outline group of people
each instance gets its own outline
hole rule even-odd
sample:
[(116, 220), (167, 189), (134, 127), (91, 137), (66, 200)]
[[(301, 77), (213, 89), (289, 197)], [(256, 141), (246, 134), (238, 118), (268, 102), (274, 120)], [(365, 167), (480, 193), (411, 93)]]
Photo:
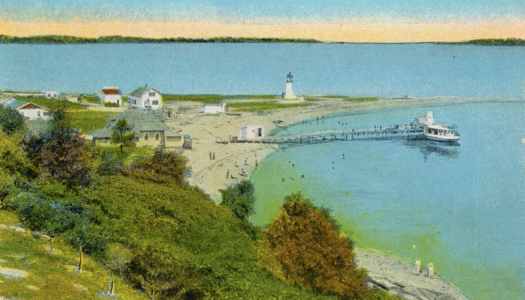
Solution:
[[(429, 277), (433, 277), (434, 273), (434, 266), (432, 262), (429, 262), (426, 267), (426, 275)], [(416, 275), (419, 275), (421, 272), (421, 267), (420, 269), (421, 263), (419, 258), (417, 258), (414, 263), (414, 270)]]

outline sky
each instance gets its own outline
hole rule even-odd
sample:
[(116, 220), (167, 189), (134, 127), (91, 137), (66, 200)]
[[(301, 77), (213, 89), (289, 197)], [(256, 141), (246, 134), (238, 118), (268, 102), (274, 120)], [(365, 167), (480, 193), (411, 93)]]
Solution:
[(0, 0), (0, 34), (20, 35), (51, 34), (65, 34), (91, 36), (114, 34), (159, 37), (175, 37), (250, 36), (265, 37), (312, 38), (339, 41), (384, 41), (388, 42), (411, 41), (448, 41), (478, 38), (525, 38), (525, 0), (327, 0), (323, 1), (303, 0), (249, 0), (239, 1), (177, 0), (114, 0), (110, 1), (94, 0)]

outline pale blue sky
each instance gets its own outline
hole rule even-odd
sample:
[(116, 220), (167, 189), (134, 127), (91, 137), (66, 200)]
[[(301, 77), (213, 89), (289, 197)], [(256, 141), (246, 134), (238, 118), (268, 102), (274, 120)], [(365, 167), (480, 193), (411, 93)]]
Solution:
[(356, 19), (363, 19), (372, 21), (383, 20), (402, 22), (456, 21), (518, 19), (525, 20), (525, 0), (340, 0), (324, 1), (302, 0), (246, 0), (242, 1), (230, 0), (217, 1), (199, 0), (181, 0), (177, 1), (161, 0), (146, 1), (142, 0), (114, 0), (110, 1), (96, 0), (87, 1), (83, 0), (0, 0), (0, 21), (69, 21), (76, 17), (81, 20), (136, 19), (147, 21), (169, 21), (215, 19), (237, 23), (246, 21), (267, 23), (325, 21), (333, 23)]

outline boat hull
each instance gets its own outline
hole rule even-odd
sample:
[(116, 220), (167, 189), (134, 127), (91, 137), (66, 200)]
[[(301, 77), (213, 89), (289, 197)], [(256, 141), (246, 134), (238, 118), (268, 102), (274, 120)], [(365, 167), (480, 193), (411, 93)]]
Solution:
[(425, 139), (426, 139), (439, 142), (450, 143), (456, 143), (459, 139), (459, 137), (457, 136), (437, 136), (424, 134)]

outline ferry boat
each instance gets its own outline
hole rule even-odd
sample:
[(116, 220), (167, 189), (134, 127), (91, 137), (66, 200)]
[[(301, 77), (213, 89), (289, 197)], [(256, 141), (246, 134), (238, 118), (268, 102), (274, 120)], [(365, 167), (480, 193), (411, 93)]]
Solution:
[(418, 119), (418, 123), (424, 126), (423, 134), (425, 139), (442, 142), (454, 143), (459, 140), (459, 133), (456, 132), (457, 126), (446, 126), (441, 124), (435, 123), (432, 112), (427, 112), (426, 116)]

